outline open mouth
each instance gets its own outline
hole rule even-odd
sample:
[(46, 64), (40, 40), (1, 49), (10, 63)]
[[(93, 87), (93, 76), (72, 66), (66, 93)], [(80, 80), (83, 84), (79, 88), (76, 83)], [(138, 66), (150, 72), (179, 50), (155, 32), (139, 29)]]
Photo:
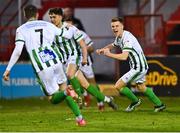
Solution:
[(117, 32), (119, 31), (114, 31), (115, 34), (119, 33)]

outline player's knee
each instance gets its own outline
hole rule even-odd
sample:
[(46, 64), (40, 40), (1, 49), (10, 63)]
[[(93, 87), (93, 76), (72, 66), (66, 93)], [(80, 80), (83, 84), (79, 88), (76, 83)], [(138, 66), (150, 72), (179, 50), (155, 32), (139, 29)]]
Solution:
[(147, 87), (143, 84), (137, 84), (137, 88), (139, 92), (145, 92), (146, 88)]
[(115, 84), (114, 87), (117, 91), (120, 91), (122, 87), (117, 84)]
[(71, 73), (67, 73), (67, 78), (69, 79), (73, 78), (74, 75)]
[(114, 86), (114, 87), (117, 91), (121, 91), (121, 90), (125, 85), (126, 87), (126, 83), (121, 79), (119, 79)]

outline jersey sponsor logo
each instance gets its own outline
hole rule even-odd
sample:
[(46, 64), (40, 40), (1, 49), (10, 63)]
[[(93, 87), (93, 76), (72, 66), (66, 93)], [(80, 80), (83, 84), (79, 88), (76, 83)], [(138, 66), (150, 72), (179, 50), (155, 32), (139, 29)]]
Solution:
[(53, 51), (46, 49), (38, 53), (40, 57), (42, 62), (44, 63), (54, 59), (56, 58), (55, 53), (54, 55)]

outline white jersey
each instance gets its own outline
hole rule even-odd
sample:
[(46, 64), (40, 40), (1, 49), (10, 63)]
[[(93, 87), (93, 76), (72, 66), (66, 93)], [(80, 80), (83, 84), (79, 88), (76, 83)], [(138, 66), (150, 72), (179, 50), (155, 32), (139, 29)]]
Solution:
[(113, 45), (118, 47), (123, 51), (128, 51), (129, 53), (129, 58), (128, 56), (129, 60), (130, 68), (134, 69), (140, 72), (145, 71), (148, 69), (148, 65), (142, 49), (139, 43), (135, 37), (129, 32), (128, 31), (124, 31), (122, 36), (121, 38), (117, 37), (116, 38), (113, 44)]
[[(70, 56), (74, 56), (75, 54), (77, 57), (77, 52), (76, 48), (78, 47), (76, 42), (79, 42), (82, 38), (83, 40), (83, 37), (81, 33), (75, 26), (71, 26), (68, 28), (67, 29), (67, 24), (65, 21), (60, 29), (62, 29), (62, 32), (72, 32), (69, 34), (73, 34), (73, 37), (70, 39), (69, 39), (62, 37), (57, 36), (56, 39), (56, 43), (59, 47), (59, 49), (63, 56), (62, 58), (66, 61)], [(71, 31), (69, 30), (70, 28), (71, 30)]]
[(55, 45), (53, 45), (53, 41), (55, 40), (55, 36), (58, 35), (65, 36), (63, 37), (71, 38), (70, 34), (63, 33), (60, 29), (56, 27), (52, 24), (51, 23), (39, 20), (35, 20), (37, 21), (29, 21), (24, 24), (18, 28), (17, 27), (16, 33), (16, 37), (15, 44), (18, 45), (23, 45), (25, 44), (26, 49), (29, 55), (36, 72), (38, 72), (60, 62), (60, 60), (58, 57), (60, 56), (58, 51)]

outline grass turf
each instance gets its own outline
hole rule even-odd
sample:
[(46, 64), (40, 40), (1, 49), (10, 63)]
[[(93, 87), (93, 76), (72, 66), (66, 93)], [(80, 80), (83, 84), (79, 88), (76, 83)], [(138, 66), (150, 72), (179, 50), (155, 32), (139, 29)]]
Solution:
[(155, 113), (153, 111), (153, 106), (146, 97), (142, 97), (142, 105), (135, 110), (136, 111), (129, 113), (123, 111), (128, 106), (129, 102), (128, 98), (122, 97), (116, 97), (115, 101), (120, 107), (118, 111), (114, 111), (106, 105), (104, 112), (99, 112), (96, 105), (95, 100), (93, 100), (91, 106), (87, 108), (82, 109), (82, 113), (87, 121), (87, 125), (84, 127), (78, 127), (75, 123), (74, 116), (66, 105), (65, 102), (57, 105), (52, 105), (45, 99), (36, 98), (26, 99), (6, 100), (0, 99), (0, 132), (9, 131), (18, 131), (24, 132), (28, 131), (30, 132), (34, 131), (39, 132), (51, 132), (49, 131), (56, 132), (66, 131), (73, 132), (86, 132), (84, 131), (93, 132), (110, 132), (108, 131), (117, 132), (121, 131), (126, 132), (136, 131), (141, 132), (152, 131), (152, 132), (156, 131), (160, 132), (167, 131), (180, 131), (180, 125), (179, 127), (180, 119), (180, 108), (179, 104), (180, 102), (180, 98), (176, 97), (161, 97), (162, 101), (167, 105), (167, 109), (163, 112)]

